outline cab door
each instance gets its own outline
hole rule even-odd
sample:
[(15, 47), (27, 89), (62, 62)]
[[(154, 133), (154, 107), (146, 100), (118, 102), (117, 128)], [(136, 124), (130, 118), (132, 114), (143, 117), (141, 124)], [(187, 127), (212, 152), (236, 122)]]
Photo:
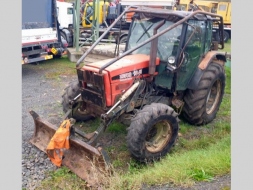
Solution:
[(69, 25), (73, 25), (73, 8), (74, 7), (71, 6), (67, 7), (67, 14), (66, 19), (66, 23), (69, 27)]
[(68, 25), (73, 25), (73, 8), (72, 4), (64, 2), (57, 2), (57, 10), (58, 20), (60, 24), (60, 26), (64, 28), (68, 28), (70, 26)]

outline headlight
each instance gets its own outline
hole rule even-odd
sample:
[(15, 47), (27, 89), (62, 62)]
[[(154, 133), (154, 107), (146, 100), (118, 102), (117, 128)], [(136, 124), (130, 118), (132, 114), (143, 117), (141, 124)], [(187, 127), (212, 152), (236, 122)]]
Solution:
[(87, 86), (91, 88), (93, 87), (93, 85), (89, 83), (87, 83)]
[(170, 56), (168, 59), (168, 63), (173, 64), (175, 63), (175, 57), (174, 56)]

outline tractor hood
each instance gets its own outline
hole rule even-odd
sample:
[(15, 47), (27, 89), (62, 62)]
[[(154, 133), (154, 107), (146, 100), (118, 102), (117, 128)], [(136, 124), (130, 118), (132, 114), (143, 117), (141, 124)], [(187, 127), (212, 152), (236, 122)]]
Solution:
[[(148, 75), (149, 69), (149, 63), (150, 57), (149, 55), (141, 54), (135, 54), (133, 55), (128, 55), (122, 58), (111, 65), (104, 69), (108, 74), (110, 79), (110, 83), (115, 83), (119, 81), (129, 80), (135, 77), (136, 76), (141, 75), (144, 77)], [(86, 70), (88, 66), (99, 70), (101, 67), (113, 59), (107, 59), (105, 60), (104, 60), (93, 63), (88, 64), (84, 66)], [(156, 57), (156, 65), (159, 65), (160, 59)]]

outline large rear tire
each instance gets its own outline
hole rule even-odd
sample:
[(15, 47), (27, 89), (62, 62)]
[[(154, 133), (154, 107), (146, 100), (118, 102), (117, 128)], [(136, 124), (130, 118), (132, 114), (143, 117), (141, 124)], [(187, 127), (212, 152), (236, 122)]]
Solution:
[(224, 94), (225, 84), (225, 77), (224, 68), (220, 64), (216, 63), (211, 63), (206, 70), (201, 79), (197, 90), (187, 90), (184, 98), (185, 104), (183, 110), (183, 115), (190, 124), (197, 125), (201, 125), (206, 124), (210, 122), (215, 118), (218, 111)]
[(175, 142), (178, 135), (178, 131), (179, 127), (178, 122), (178, 114), (170, 107), (164, 104), (158, 103), (153, 103), (150, 105), (146, 105), (142, 110), (137, 113), (136, 117), (132, 119), (130, 127), (128, 128), (127, 141), (128, 146), (129, 150), (134, 158), (141, 162), (148, 162), (157, 160), (164, 156), (168, 153)]
[[(79, 83), (76, 81), (72, 82), (63, 90), (65, 91), (63, 95), (62, 96), (62, 103), (63, 111), (66, 113), (69, 109), (69, 102), (75, 98), (76, 96), (80, 94)], [(78, 102), (74, 104), (72, 108), (72, 112), (68, 115), (68, 118), (73, 118), (77, 120), (78, 121), (84, 121), (92, 118), (92, 116), (88, 114), (84, 114), (84, 113), (80, 111), (81, 105), (82, 107), (82, 102)]]

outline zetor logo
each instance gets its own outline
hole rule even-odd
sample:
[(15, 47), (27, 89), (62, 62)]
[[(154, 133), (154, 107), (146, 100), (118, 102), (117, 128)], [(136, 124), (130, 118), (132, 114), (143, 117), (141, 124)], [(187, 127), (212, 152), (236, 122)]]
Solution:
[(131, 71), (120, 75), (119, 76), (120, 80), (124, 80), (132, 78), (133, 76), (137, 76), (142, 74), (142, 69), (138, 70)]

